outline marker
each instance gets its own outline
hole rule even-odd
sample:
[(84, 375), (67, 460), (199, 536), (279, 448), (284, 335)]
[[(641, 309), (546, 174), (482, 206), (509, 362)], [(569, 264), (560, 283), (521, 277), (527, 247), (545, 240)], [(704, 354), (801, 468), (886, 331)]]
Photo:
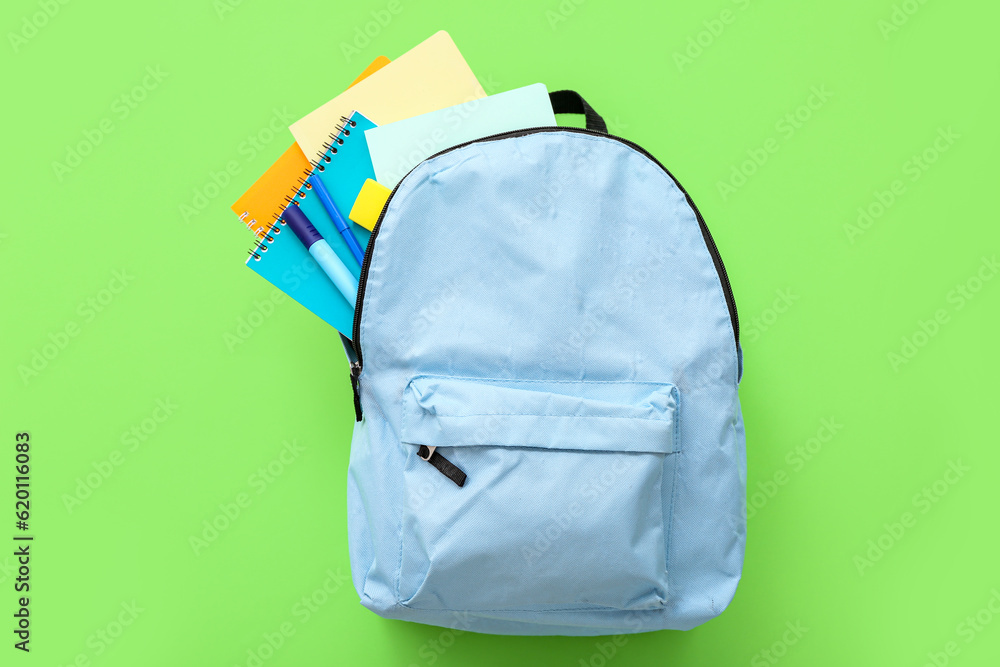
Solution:
[(363, 264), (364, 252), (359, 244), (350, 227), (336, 207), (322, 180), (314, 173), (307, 181), (316, 192), (324, 208), (346, 243), (359, 266)]
[(292, 204), (285, 209), (282, 217), (291, 229), (353, 308), (357, 299), (358, 281), (331, 248), (329, 244), (315, 228), (304, 213), (296, 205)]

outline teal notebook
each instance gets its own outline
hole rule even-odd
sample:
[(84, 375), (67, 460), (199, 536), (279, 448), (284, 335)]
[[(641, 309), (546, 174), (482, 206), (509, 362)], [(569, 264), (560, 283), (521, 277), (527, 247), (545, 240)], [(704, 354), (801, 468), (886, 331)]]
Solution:
[[(376, 126), (363, 115), (355, 110), (350, 118), (344, 118), (324, 146), (324, 151), (312, 161), (312, 167), (302, 175), (296, 197), (299, 207), (328, 242), (340, 259), (356, 277), (360, 278), (360, 267), (315, 194), (305, 183), (314, 172), (322, 180), (345, 221), (366, 179), (374, 179), (374, 172), (363, 132)], [(354, 302), (348, 302), (309, 254), (307, 250), (283, 222), (274, 223), (253, 249), (247, 261), (249, 267), (349, 338), (352, 334)], [(362, 249), (366, 246), (371, 232), (354, 223), (349, 223)]]

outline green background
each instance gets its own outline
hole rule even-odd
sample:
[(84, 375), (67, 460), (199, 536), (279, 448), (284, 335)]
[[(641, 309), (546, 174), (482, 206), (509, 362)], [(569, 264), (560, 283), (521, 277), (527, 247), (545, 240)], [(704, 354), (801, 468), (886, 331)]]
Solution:
[[(3, 280), (2, 450), (3, 544), (12, 544), (14, 434), (28, 430), (33, 447), (32, 653), (12, 649), (13, 558), (0, 556), (3, 665), (249, 665), (267, 633), (294, 629), (263, 665), (736, 665), (892, 664), (994, 665), (1000, 652), (1000, 623), (986, 605), (1000, 588), (996, 510), (1000, 499), (996, 421), (1000, 287), (988, 262), (1000, 248), (996, 203), (1000, 65), (995, 32), (1000, 10), (995, 3), (729, 1), (648, 3), (584, 1), (278, 3), (262, 1), (147, 3), (14, 0), (0, 10), (7, 45), (1, 49), (6, 97), (0, 263)], [(746, 423), (751, 515), (743, 580), (730, 608), (719, 618), (688, 633), (664, 631), (620, 639), (492, 637), (381, 619), (361, 607), (350, 583), (345, 521), (345, 479), (353, 415), (346, 364), (334, 330), (290, 300), (264, 305), (276, 290), (240, 264), (252, 238), (227, 208), (292, 140), (266, 130), (277, 112), (298, 118), (342, 90), (377, 54), (393, 58), (442, 27), (450, 32), (483, 84), (494, 93), (535, 82), (579, 90), (608, 120), (611, 131), (638, 142), (675, 172), (703, 211), (727, 263), (743, 324), (745, 371), (740, 393)], [(198, 550), (191, 543), (224, 509), (243, 499), (239, 516)], [(101, 141), (66, 173), (67, 152), (99, 131)], [(216, 188), (212, 179), (232, 160), (239, 172)], [(194, 216), (183, 214), (198, 192), (207, 198)], [(148, 67), (164, 73), (140, 91)], [(277, 464), (287, 442), (302, 450)], [(250, 336), (238, 338), (239, 323), (252, 321)], [(873, 214), (859, 226), (859, 206)]]

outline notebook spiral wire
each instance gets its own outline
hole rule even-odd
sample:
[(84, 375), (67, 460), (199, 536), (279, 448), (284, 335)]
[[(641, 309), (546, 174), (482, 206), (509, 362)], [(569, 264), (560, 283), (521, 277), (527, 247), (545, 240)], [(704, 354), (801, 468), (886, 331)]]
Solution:
[(314, 159), (310, 160), (310, 168), (297, 178), (297, 185), (293, 194), (284, 196), (284, 204), (281, 211), (272, 213), (272, 220), (265, 231), (258, 232), (254, 247), (247, 252), (255, 261), (259, 261), (263, 254), (267, 252), (269, 244), (281, 233), (281, 227), (286, 223), (282, 218), (282, 213), (288, 205), (298, 205), (300, 199), (305, 199), (307, 190), (311, 189), (308, 179), (316, 172), (325, 172), (325, 164), (332, 162), (332, 156), (337, 154), (339, 146), (343, 145), (345, 137), (350, 136), (351, 128), (356, 126), (356, 122), (342, 115), (339, 123), (329, 135), (329, 139), (322, 144), (323, 150)]

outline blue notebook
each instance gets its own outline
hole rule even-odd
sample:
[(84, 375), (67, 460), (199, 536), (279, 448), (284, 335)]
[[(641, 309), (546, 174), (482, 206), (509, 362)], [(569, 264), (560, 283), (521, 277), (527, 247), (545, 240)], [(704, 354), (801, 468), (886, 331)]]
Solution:
[[(314, 172), (322, 180), (338, 209), (346, 220), (355, 200), (365, 181), (375, 177), (364, 134), (376, 125), (356, 110), (349, 118), (344, 118), (324, 146), (324, 151), (311, 162), (312, 167), (302, 175), (297, 192), (292, 193), (286, 198), (290, 205), (294, 195), (300, 208), (329, 243), (343, 263), (349, 268), (356, 278), (360, 278), (360, 267), (314, 192), (304, 184)], [(313, 259), (299, 240), (282, 221), (273, 224), (251, 252), (246, 265), (348, 337), (352, 336), (354, 302), (348, 302)], [(351, 228), (363, 249), (367, 246), (370, 232), (352, 221)]]

